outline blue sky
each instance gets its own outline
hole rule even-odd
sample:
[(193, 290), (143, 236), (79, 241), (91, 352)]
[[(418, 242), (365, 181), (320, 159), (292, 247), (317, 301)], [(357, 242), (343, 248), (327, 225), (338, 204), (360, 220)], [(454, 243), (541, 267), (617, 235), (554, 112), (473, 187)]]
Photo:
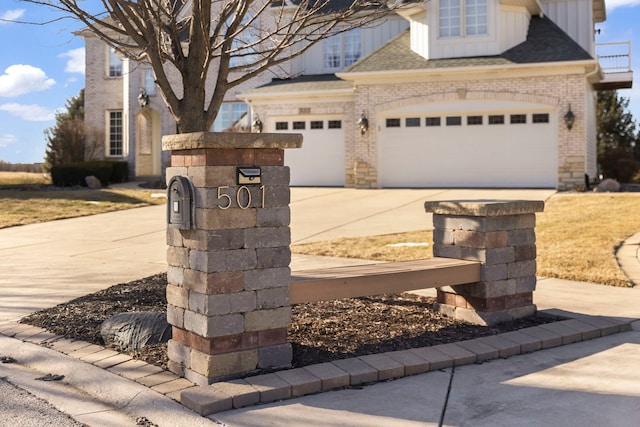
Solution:
[[(37, 6), (17, 0), (3, 0), (0, 4), (0, 46), (3, 53), (0, 57), (0, 160), (16, 163), (42, 162), (46, 145), (44, 131), (54, 125), (55, 112), (64, 108), (67, 99), (78, 94), (84, 86), (84, 44), (82, 39), (73, 36), (72, 32), (82, 27), (79, 23), (68, 18), (45, 25), (34, 25), (10, 23), (5, 21), (44, 22), (61, 16), (42, 6)], [(620, 91), (621, 95), (631, 99), (630, 109), (637, 121), (640, 121), (640, 28), (640, 0), (608, 0), (607, 5), (607, 21), (599, 26), (602, 32), (596, 37), (596, 42), (632, 41), (632, 68), (636, 71), (634, 89)]]

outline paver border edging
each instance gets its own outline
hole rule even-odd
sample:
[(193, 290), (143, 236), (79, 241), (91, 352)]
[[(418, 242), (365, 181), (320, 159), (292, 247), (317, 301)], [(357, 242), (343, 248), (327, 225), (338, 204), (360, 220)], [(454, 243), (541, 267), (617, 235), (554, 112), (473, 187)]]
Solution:
[(552, 309), (538, 312), (539, 315), (552, 317), (558, 321), (515, 331), (453, 343), (363, 356), (259, 375), (236, 380), (215, 383), (208, 386), (198, 386), (170, 372), (110, 349), (83, 341), (74, 341), (33, 326), (10, 321), (0, 325), (0, 334), (27, 342), (47, 347), (135, 382), (179, 402), (184, 406), (204, 416), (223, 411), (350, 387), (357, 387), (451, 367), (485, 362), (493, 359), (504, 358), (577, 342), (593, 339), (631, 330), (634, 319), (622, 319), (613, 317), (582, 315)]

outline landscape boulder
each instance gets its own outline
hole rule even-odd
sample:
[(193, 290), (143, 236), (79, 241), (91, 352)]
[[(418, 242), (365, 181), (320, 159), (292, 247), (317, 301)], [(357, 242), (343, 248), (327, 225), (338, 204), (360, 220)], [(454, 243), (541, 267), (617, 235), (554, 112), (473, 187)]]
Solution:
[(97, 177), (93, 176), (87, 176), (86, 178), (85, 176), (85, 181), (89, 189), (99, 189), (103, 186), (101, 182)]
[(172, 330), (166, 318), (166, 313), (162, 312), (146, 312), (130, 312), (118, 314), (104, 321), (101, 326), (100, 332), (105, 344), (114, 346), (122, 351), (129, 351), (136, 350), (146, 345), (166, 342), (171, 338)]
[(616, 180), (607, 178), (601, 182), (595, 187), (593, 191), (596, 192), (619, 192), (621, 187), (619, 183)]

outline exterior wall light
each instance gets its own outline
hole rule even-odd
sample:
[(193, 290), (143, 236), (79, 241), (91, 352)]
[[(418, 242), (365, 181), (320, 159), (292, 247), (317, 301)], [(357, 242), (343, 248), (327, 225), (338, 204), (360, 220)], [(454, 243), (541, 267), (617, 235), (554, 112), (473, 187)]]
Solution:
[(571, 104), (569, 104), (569, 108), (567, 112), (564, 116), (564, 121), (569, 131), (570, 130), (571, 130), (575, 122), (575, 116), (571, 109)]
[(263, 129), (263, 125), (260, 119), (256, 115), (256, 117), (253, 121), (251, 128), (252, 132), (255, 133), (261, 133)]
[(367, 117), (366, 117), (364, 112), (363, 111), (360, 119), (359, 119), (357, 123), (359, 127), (361, 135), (363, 135), (367, 132), (369, 127), (369, 123)]
[(138, 103), (141, 108), (146, 108), (149, 103), (149, 97), (145, 89), (141, 88), (138, 95), (137, 99)]

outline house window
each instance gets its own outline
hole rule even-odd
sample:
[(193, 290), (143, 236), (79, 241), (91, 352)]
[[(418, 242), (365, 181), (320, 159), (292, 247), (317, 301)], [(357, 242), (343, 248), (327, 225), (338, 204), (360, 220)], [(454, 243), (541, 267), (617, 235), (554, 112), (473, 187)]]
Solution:
[(256, 63), (258, 57), (254, 46), (260, 39), (259, 31), (256, 20), (253, 15), (247, 13), (240, 24), (241, 32), (234, 37), (230, 50), (230, 58), (229, 67), (238, 67), (249, 66)]
[(488, 33), (487, 14), (487, 4), (486, 0), (465, 0), (465, 32), (467, 36), (480, 35), (484, 35)]
[(123, 115), (122, 111), (110, 111), (109, 114), (109, 156), (122, 156), (124, 152), (123, 147)]
[(248, 104), (237, 102), (230, 102), (228, 103), (222, 103), (213, 125), (212, 130), (215, 132), (242, 131), (246, 130), (250, 128), (250, 117)]
[(434, 127), (441, 126), (441, 118), (439, 117), (427, 117), (425, 123), (427, 127)]
[(460, 126), (462, 122), (461, 117), (462, 116), (450, 116), (446, 118), (446, 125), (449, 126)]
[(276, 130), (288, 130), (288, 122), (276, 122), (275, 125)]
[(310, 129), (323, 129), (323, 121), (311, 121), (310, 124)]
[(117, 52), (113, 47), (109, 47), (108, 56), (108, 76), (113, 78), (122, 77), (122, 60), (117, 53)]
[(510, 123), (513, 124), (526, 124), (527, 122), (526, 118), (526, 114), (514, 114), (510, 115)]
[(440, 0), (439, 7), (439, 33), (440, 37), (454, 37), (484, 35), (488, 34), (488, 23), (487, 0)]
[(532, 122), (535, 123), (549, 123), (549, 114), (545, 114), (533, 114), (532, 117)]
[(293, 130), (304, 130), (306, 127), (306, 122), (304, 121), (294, 121), (293, 124)]
[(386, 119), (386, 127), (389, 128), (399, 128), (401, 125), (401, 120), (398, 118), (390, 118)]
[(420, 118), (406, 118), (405, 121), (405, 126), (408, 127), (419, 127), (421, 123), (421, 122)]
[(439, 8), (439, 31), (440, 37), (459, 37), (461, 34), (461, 9), (460, 4), (461, 0), (441, 0)]
[(147, 95), (155, 95), (156, 93), (156, 87), (155, 78), (154, 74), (152, 70), (145, 70), (144, 75), (144, 87)]
[(328, 123), (328, 128), (331, 129), (340, 129), (342, 128), (342, 124), (341, 120), (329, 120)]
[(483, 123), (483, 116), (467, 116), (467, 125), (482, 125)]
[(502, 115), (491, 115), (488, 117), (488, 121), (489, 125), (500, 125), (504, 124), (504, 116)]
[(339, 33), (324, 39), (324, 63), (326, 69), (341, 69), (349, 66), (356, 62), (361, 57), (361, 32), (360, 28), (355, 28), (343, 33)]

